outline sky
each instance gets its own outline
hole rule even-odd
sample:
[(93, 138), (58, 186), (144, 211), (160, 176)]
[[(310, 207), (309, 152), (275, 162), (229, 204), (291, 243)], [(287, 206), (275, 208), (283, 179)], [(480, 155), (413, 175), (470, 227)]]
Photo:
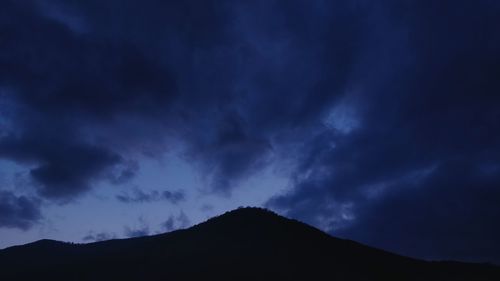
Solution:
[(500, 38), (500, 2), (492, 0), (456, 1), (408, 0), (380, 1), (358, 0), (332, 1), (262, 0), (242, 1), (22, 0), (0, 1), (0, 248), (47, 238), (79, 243), (160, 233), (190, 226), (240, 206), (260, 206), (316, 226), (330, 234), (412, 257), (500, 263)]

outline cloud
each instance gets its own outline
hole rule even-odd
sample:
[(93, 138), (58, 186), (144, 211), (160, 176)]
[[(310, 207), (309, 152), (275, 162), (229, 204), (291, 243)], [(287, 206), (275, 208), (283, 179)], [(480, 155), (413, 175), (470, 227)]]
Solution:
[(126, 237), (131, 238), (137, 237), (141, 237), (149, 235), (150, 231), (149, 232), (149, 227), (145, 226), (144, 227), (138, 228), (133, 229), (128, 227), (125, 227), (124, 234)]
[(408, 255), (432, 259), (439, 259), (443, 258), (485, 262), (500, 262), (497, 254), (500, 249), (500, 244), (496, 238), (500, 235), (500, 227), (495, 222), (500, 215), (500, 209), (496, 206), (500, 196), (498, 166), (495, 171), (486, 171), (482, 168), (470, 163), (465, 159), (453, 159), (455, 160), (442, 163), (418, 184), (406, 183), (397, 183), (378, 200), (370, 200), (357, 207), (357, 218), (350, 227), (342, 229), (334, 233), (382, 248)]
[(149, 192), (145, 192), (139, 189), (134, 189), (133, 194), (128, 194), (124, 193), (116, 196), (116, 199), (124, 203), (147, 203), (161, 201), (166, 201), (175, 204), (185, 200), (185, 195), (182, 190), (172, 191), (164, 190), (166, 191), (161, 191), (153, 190)]
[(0, 227), (7, 228), (17, 228), (23, 230), (28, 230), (35, 224), (42, 219), (39, 200), (38, 200), (24, 196), (17, 196), (8, 191), (0, 191)]
[(182, 229), (188, 227), (191, 223), (189, 219), (186, 214), (182, 211), (181, 211), (178, 216), (171, 215), (165, 222), (161, 225), (164, 230), (168, 232), (178, 229)]
[(139, 237), (146, 236), (150, 234), (150, 230), (149, 226), (144, 218), (142, 216), (140, 217), (139, 218), (139, 225), (135, 227), (131, 227), (127, 226), (124, 227), (124, 235), (129, 238)]
[(0, 139), (0, 156), (9, 159), (22, 163), (34, 164), (34, 167), (30, 169), (29, 175), (37, 185), (39, 194), (47, 198), (58, 199), (69, 199), (80, 194), (90, 188), (91, 182), (96, 179), (112, 176), (111, 168), (123, 162), (122, 158), (118, 155), (104, 148), (82, 143), (75, 143), (71, 140), (55, 140), (43, 139), (44, 136), (38, 135), (39, 139), (32, 135), (17, 136), (6, 136)]
[[(500, 179), (492, 173), (500, 162), (500, 134), (498, 105), (500, 85), (494, 77), (498, 74), (500, 57), (494, 49), (500, 46), (500, 40), (489, 24), (496, 21), (493, 11), (498, 11), (498, 7), (481, 1), (472, 6), (459, 1), (449, 5), (431, 5), (409, 1), (406, 6), (387, 5), (377, 17), (389, 14), (394, 15), (377, 21), (387, 32), (379, 34), (374, 26), (378, 41), (368, 53), (369, 58), (360, 70), (355, 91), (348, 94), (346, 104), (356, 112), (356, 126), (347, 132), (334, 126), (326, 126), (305, 138), (304, 150), (298, 151), (292, 189), (269, 200), (268, 206), (342, 236), (411, 256), (431, 258), (446, 258), (481, 261), (499, 261), (493, 253), (499, 246), (493, 237), (498, 231), (495, 221), (499, 209), (491, 202), (500, 200), (498, 189)], [(391, 49), (390, 57), (378, 46), (385, 46)], [(434, 19), (423, 23), (421, 19), (438, 14)], [(401, 26), (400, 30), (390, 30), (396, 26)]]
[[(91, 178), (100, 179), (99, 170), (118, 167), (138, 153), (159, 154), (154, 151), (168, 146), (166, 138), (180, 139), (186, 156), (208, 176), (213, 190), (229, 193), (242, 180), (274, 161), (280, 142), (290, 137), (297, 140), (342, 94), (362, 43), (363, 27), (349, 17), (358, 12), (355, 8), (341, 4), (306, 5), (297, 0), (278, 8), (275, 4), (247, 5), (242, 3), (211, 1), (189, 1), (183, 4), (154, 2), (140, 5), (131, 1), (124, 2), (110, 1), (104, 4), (89, 0), (84, 3), (56, 1), (49, 5), (30, 5), (9, 0), (5, 5), (1, 27), (6, 39), (2, 45), (0, 64), (5, 71), (0, 71), (0, 87), (3, 91), (2, 99), (12, 105), (8, 121), (13, 126), (2, 133), (9, 137), (21, 137), (25, 143), (33, 144), (39, 141), (83, 149), (82, 154), (93, 148), (98, 148), (111, 158), (87, 162), (82, 173)], [(69, 158), (49, 159), (50, 152), (30, 147), (27, 157), (48, 164), (32, 175), (41, 182), (42, 194), (54, 197), (70, 197), (82, 194), (91, 187), (90, 183), (80, 181), (71, 188), (73, 178), (67, 181), (50, 171), (68, 165)], [(118, 5), (123, 8), (120, 13), (106, 12), (114, 9)], [(142, 146), (152, 140), (159, 140), (146, 149)], [(332, 9), (334, 16), (317, 12)], [(79, 178), (80, 171), (71, 171), (72, 177)], [(124, 133), (137, 129), (141, 129), (133, 136)], [(344, 26), (338, 29), (327, 28), (336, 25)], [(348, 48), (337, 42), (349, 42)]]
[(116, 234), (112, 233), (105, 232), (101, 232), (95, 233), (91, 231), (85, 236), (81, 239), (85, 242), (96, 242), (109, 240), (114, 239), (116, 238)]
[[(4, 108), (9, 126), (3, 127), (0, 136), (0, 157), (36, 166), (30, 169), (30, 175), (39, 189), (39, 193), (49, 199), (68, 200), (80, 195), (91, 188), (93, 181), (107, 179), (120, 183), (132, 177), (136, 169), (128, 165), (131, 161), (125, 159), (115, 147), (109, 145), (93, 133), (88, 134), (97, 123), (109, 124), (114, 116), (134, 108), (142, 108), (142, 116), (152, 113), (154, 105), (165, 103), (173, 87), (165, 71), (160, 70), (161, 66), (151, 62), (131, 46), (102, 46), (91, 33), (77, 35), (57, 21), (43, 15), (36, 9), (14, 1), (7, 1), (0, 29), (7, 39), (1, 48), (0, 69), (9, 71), (1, 71), (0, 86), (2, 103), (8, 104), (11, 108)], [(35, 29), (43, 38), (37, 40), (30, 31)], [(16, 21), (22, 17), (22, 22)]]

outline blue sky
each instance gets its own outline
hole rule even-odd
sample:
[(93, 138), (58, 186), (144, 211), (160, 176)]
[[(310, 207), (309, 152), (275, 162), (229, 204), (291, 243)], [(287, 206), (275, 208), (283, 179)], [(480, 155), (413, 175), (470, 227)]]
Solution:
[[(43, 238), (75, 242), (89, 242), (88, 235), (106, 234), (110, 238), (127, 238), (127, 230), (146, 230), (149, 235), (187, 227), (202, 222), (211, 217), (241, 206), (263, 206), (270, 197), (286, 190), (287, 179), (271, 168), (259, 172), (256, 176), (243, 181), (231, 195), (213, 194), (207, 187), (209, 178), (198, 172), (177, 152), (170, 152), (158, 157), (141, 159), (141, 169), (132, 180), (119, 186), (102, 183), (96, 184), (92, 191), (70, 203), (62, 204), (44, 202), (43, 208), (44, 218), (28, 229), (0, 228), (1, 247), (27, 243)], [(2, 186), (7, 190), (20, 190), (19, 175), (24, 172), (23, 168), (9, 161), (2, 161)], [(135, 202), (125, 203), (116, 198), (121, 195), (136, 199), (138, 191), (149, 195), (156, 191), (182, 192), (182, 199), (175, 201), (159, 198), (144, 198)], [(168, 228), (164, 224), (171, 216), (174, 222), (172, 228)], [(180, 214), (185, 214), (187, 220), (179, 221)], [(32, 191), (26, 185), (24, 192), (29, 195)]]

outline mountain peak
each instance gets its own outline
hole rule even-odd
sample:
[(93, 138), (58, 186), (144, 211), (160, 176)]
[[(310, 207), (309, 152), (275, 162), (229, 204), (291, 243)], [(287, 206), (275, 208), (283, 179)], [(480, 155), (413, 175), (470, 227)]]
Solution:
[(264, 217), (282, 217), (270, 210), (265, 208), (248, 206), (249, 207), (239, 207), (230, 211), (228, 211), (218, 217), (233, 216), (244, 216), (249, 217), (247, 216)]
[(375, 249), (347, 240), (338, 239), (303, 223), (283, 217), (267, 209), (254, 207), (245, 207), (230, 211), (188, 229), (162, 235), (85, 244), (64, 243), (51, 240), (42, 240), (27, 245), (0, 251), (0, 280), (186, 280), (315, 280), (331, 279), (356, 281), (361, 280), (500, 280), (499, 268), (479, 265), (429, 263), (399, 256)]
[(276, 227), (284, 224), (288, 224), (293, 221), (285, 217), (281, 216), (270, 210), (259, 207), (239, 207), (239, 208), (226, 212), (218, 216), (216, 216), (194, 227), (194, 228), (206, 226), (220, 228), (230, 228), (231, 231), (246, 230), (253, 228)]

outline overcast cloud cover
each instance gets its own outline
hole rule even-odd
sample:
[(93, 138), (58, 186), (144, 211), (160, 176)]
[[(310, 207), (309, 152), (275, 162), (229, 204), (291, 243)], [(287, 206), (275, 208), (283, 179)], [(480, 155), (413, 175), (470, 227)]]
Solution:
[[(0, 158), (20, 166), (24, 172), (19, 175), (25, 184), (9, 188), (0, 186), (0, 227), (28, 230), (41, 222), (45, 204), (71, 205), (103, 184), (117, 187), (116, 195), (110, 199), (129, 204), (159, 202), (172, 205), (188, 200), (184, 190), (147, 190), (117, 191), (141, 172), (141, 159), (158, 157), (175, 146), (198, 173), (209, 179), (205, 191), (229, 199), (239, 184), (271, 166), (291, 181), (284, 191), (269, 197), (264, 206), (309, 223), (334, 234), (407, 255), (425, 258), (500, 262), (500, 44), (500, 4), (496, 1), (201, 1), (118, 1), (6, 0), (0, 6)], [(164, 230), (186, 227), (189, 219), (183, 214), (164, 217)], [(136, 229), (125, 227), (126, 237), (151, 233), (148, 224)], [(105, 233), (90, 232), (80, 234), (90, 241), (116, 237)]]

